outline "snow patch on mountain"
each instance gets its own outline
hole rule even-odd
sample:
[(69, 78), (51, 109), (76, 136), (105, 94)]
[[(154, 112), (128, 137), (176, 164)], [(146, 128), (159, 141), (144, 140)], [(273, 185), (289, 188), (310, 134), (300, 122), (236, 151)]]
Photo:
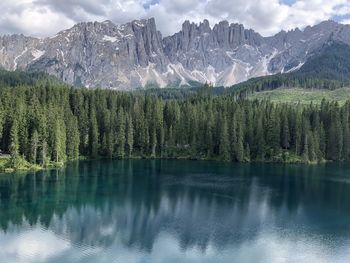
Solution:
[(309, 57), (331, 39), (340, 41), (350, 45), (350, 26), (342, 25), (334, 22), (328, 21), (312, 27), (307, 27), (304, 31), (298, 30), (282, 32), (270, 37), (263, 37), (257, 33), (238, 24), (229, 24), (226, 20), (211, 27), (206, 20), (199, 24), (184, 22), (181, 31), (171, 36), (163, 37), (156, 27), (155, 21), (152, 19), (138, 20), (121, 25), (115, 25), (110, 20), (102, 23), (94, 22), (80, 23), (49, 38), (38, 39), (21, 35), (0, 36), (0, 67), (9, 70), (14, 70), (18, 68), (46, 72), (60, 78), (71, 85), (81, 85), (91, 87), (101, 87), (127, 90), (139, 87), (143, 87), (151, 83), (164, 87), (171, 85), (188, 86), (194, 83), (202, 83), (209, 82), (217, 86), (230, 86), (249, 79), (255, 77), (298, 70)]
[(33, 61), (37, 60), (45, 54), (45, 51), (36, 49), (35, 49), (31, 51), (32, 56), (34, 57)]
[(104, 35), (102, 39), (104, 41), (110, 42), (114, 42), (118, 41), (118, 38), (110, 36)]
[(18, 59), (22, 57), (28, 50), (28, 47), (25, 47), (25, 48), (19, 55), (14, 58), (13, 69), (14, 70), (16, 70), (18, 65)]
[(296, 66), (286, 71), (283, 70), (283, 73), (289, 73), (297, 70), (301, 68), (305, 63), (303, 62), (298, 62), (300, 63)]

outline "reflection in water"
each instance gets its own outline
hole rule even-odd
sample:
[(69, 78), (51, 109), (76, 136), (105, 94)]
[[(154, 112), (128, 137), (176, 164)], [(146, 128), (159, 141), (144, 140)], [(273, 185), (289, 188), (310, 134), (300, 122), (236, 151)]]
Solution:
[(6, 258), (6, 262), (211, 262), (348, 262), (350, 257), (350, 186), (349, 165), (302, 166), (264, 165), (234, 165), (211, 162), (167, 161), (137, 161), (102, 161), (74, 163), (64, 170), (54, 170), (32, 174), (2, 175), (0, 179), (0, 258)]

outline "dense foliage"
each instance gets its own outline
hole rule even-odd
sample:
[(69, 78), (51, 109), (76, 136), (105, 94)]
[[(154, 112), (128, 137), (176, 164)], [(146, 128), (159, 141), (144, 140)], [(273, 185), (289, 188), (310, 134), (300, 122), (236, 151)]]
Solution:
[(199, 88), (194, 88), (196, 87), (190, 88), (172, 88), (166, 87), (168, 88), (164, 88), (154, 87), (156, 88), (146, 89), (141, 89), (134, 91), (135, 94), (140, 95), (152, 96), (164, 99), (165, 100), (175, 99), (176, 100), (182, 100), (191, 97), (196, 96)]
[(55, 85), (63, 84), (61, 81), (56, 78), (45, 73), (38, 72), (34, 72), (14, 71), (12, 72), (0, 69), (0, 87), (5, 87), (3, 86), (12, 87), (16, 87), (22, 85), (29, 85), (29, 86), (42, 84)]
[(320, 106), (299, 106), (283, 104), (274, 104), (267, 101), (238, 101), (232, 96), (212, 96), (204, 90), (196, 96), (182, 100), (164, 100), (159, 97), (105, 90), (92, 90), (72, 88), (47, 83), (24, 87), (0, 88), (0, 149), (11, 154), (13, 162), (22, 159), (43, 165), (53, 162), (61, 163), (69, 159), (75, 159), (81, 156), (91, 157), (126, 158), (130, 157), (215, 159), (240, 162), (249, 161), (280, 161), (289, 162), (333, 160), (348, 160), (350, 148), (349, 124), (350, 102), (341, 107), (336, 103), (323, 102)]
[(202, 96), (205, 95), (222, 95), (226, 93), (226, 89), (223, 87), (214, 87), (210, 84), (206, 83), (207, 84), (196, 87), (182, 87), (172, 88), (168, 87), (166, 88), (162, 88), (156, 87), (158, 88), (142, 89), (136, 90), (134, 93), (136, 94), (149, 96), (153, 96), (167, 100), (175, 99), (176, 100), (182, 100), (194, 97), (198, 95)]

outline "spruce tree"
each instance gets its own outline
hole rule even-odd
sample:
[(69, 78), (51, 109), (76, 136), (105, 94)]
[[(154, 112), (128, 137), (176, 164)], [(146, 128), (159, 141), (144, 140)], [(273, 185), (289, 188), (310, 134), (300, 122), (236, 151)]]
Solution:
[(283, 149), (289, 149), (290, 147), (290, 137), (289, 124), (288, 119), (286, 114), (284, 114), (282, 120), (283, 120), (282, 124), (281, 135), (281, 145)]
[(239, 162), (243, 162), (244, 160), (245, 153), (244, 152), (244, 141), (242, 125), (238, 123), (237, 126), (237, 136), (235, 144), (235, 156), (237, 161)]
[(31, 137), (31, 144), (30, 157), (30, 161), (33, 163), (37, 163), (38, 156), (39, 140), (39, 135), (37, 131), (38, 130), (34, 130), (34, 131)]
[(339, 111), (335, 108), (336, 109), (333, 109), (331, 121), (328, 133), (328, 138), (327, 145), (328, 143), (327, 152), (327, 159), (337, 161), (341, 160), (342, 156), (343, 139), (342, 128), (340, 120)]
[(90, 156), (94, 158), (96, 158), (98, 155), (99, 143), (99, 133), (96, 115), (95, 107), (92, 105), (90, 109), (90, 119), (89, 136), (89, 140)]
[(116, 156), (121, 159), (125, 157), (125, 151), (126, 135), (126, 131), (125, 126), (126, 122), (125, 118), (125, 114), (122, 108), (119, 108), (117, 118), (117, 122), (116, 141)]
[(9, 149), (11, 154), (12, 159), (16, 159), (18, 157), (19, 153), (19, 146), (18, 129), (18, 122), (17, 118), (14, 117), (12, 121), (10, 133), (10, 145)]
[(79, 156), (79, 148), (80, 140), (78, 124), (76, 117), (70, 117), (67, 124), (66, 135), (66, 141), (67, 157), (72, 160), (77, 159)]
[(61, 119), (57, 119), (55, 123), (54, 134), (53, 156), (53, 160), (56, 162), (64, 162), (66, 159), (66, 128), (63, 120)]
[(126, 131), (127, 137), (126, 141), (127, 143), (127, 156), (130, 157), (132, 156), (134, 140), (134, 133), (132, 120), (130, 114), (127, 118), (127, 133)]
[(220, 141), (219, 145), (219, 149), (220, 159), (225, 160), (223, 161), (228, 161), (230, 160), (229, 145), (228, 130), (227, 121), (225, 117), (221, 119), (220, 136), (219, 142)]

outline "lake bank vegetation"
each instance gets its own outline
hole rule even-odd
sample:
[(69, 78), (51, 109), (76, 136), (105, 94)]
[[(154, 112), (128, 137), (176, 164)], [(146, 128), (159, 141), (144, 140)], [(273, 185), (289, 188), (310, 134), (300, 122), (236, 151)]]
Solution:
[(26, 85), (0, 88), (0, 149), (11, 156), (0, 164), (0, 170), (37, 169), (63, 165), (67, 160), (74, 160), (82, 157), (89, 158), (168, 158), (218, 160), (234, 162), (256, 162), (315, 163), (327, 161), (347, 161), (350, 156), (350, 130), (349, 126), (350, 102), (340, 105), (336, 102), (323, 101), (318, 105), (306, 105), (278, 104), (263, 100), (238, 100), (233, 96), (228, 95), (214, 96), (207, 92), (208, 87), (194, 95), (180, 100), (172, 99), (165, 100), (157, 96), (114, 91), (110, 90), (74, 88), (48, 81)]

